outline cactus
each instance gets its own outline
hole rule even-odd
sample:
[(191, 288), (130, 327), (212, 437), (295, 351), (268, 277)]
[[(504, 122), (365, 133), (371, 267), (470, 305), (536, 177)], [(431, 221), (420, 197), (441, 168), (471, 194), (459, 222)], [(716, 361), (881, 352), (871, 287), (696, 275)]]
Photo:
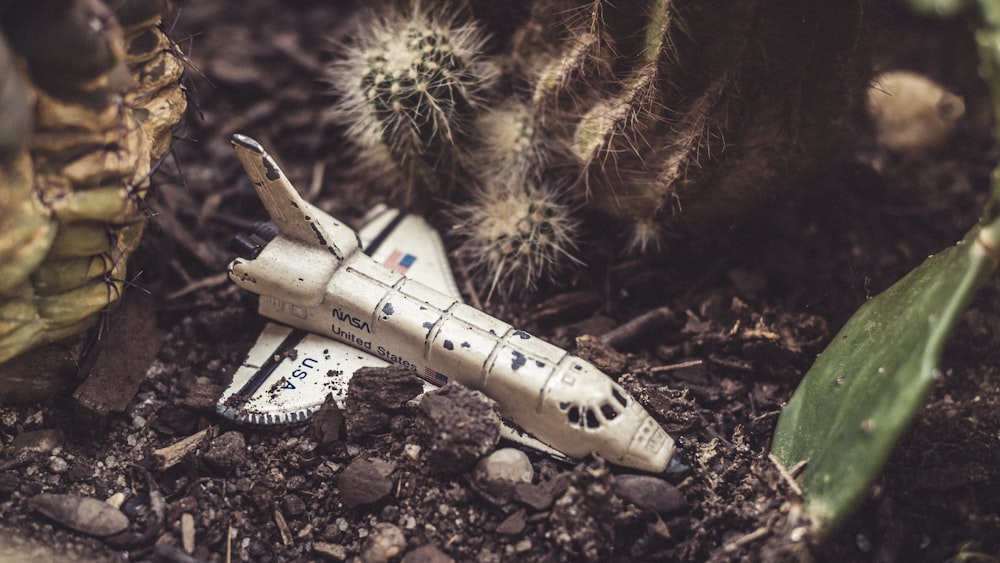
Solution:
[[(764, 3), (734, 1), (709, 5), (693, 0), (650, 0), (626, 5), (600, 0), (523, 0), (498, 11), (486, 2), (469, 2), (469, 11), (481, 17), (481, 27), (493, 33), (490, 49), (508, 48), (493, 56), (503, 75), (491, 81), (485, 56), (483, 35), (470, 24), (456, 26), (454, 18), (433, 21), (418, 4), (360, 21), (355, 43), (343, 43), (343, 59), (329, 73), (340, 98), (334, 110), (370, 171), (392, 170), (411, 204), (442, 196), (459, 200), (498, 174), (553, 179), (585, 205), (577, 213), (601, 214), (621, 223), (621, 246), (638, 253), (663, 249), (667, 234), (702, 229), (732, 219), (782, 193), (795, 176), (827, 157), (847, 131), (848, 116), (862, 100), (869, 77), (869, 63), (861, 40), (862, 0)], [(441, 49), (422, 47), (419, 57), (410, 53), (436, 33), (458, 54), (452, 74), (441, 73)], [(534, 144), (511, 153), (510, 142), (518, 137), (496, 135), (496, 125), (513, 117)], [(448, 84), (431, 96), (412, 93), (415, 84)], [(517, 285), (531, 287), (539, 274), (538, 269), (520, 269), (529, 277)], [(465, 184), (471, 189), (450, 193), (452, 184)], [(397, 62), (395, 73), (384, 72), (389, 59)], [(500, 195), (480, 195), (482, 202), (499, 201)], [(492, 271), (490, 279), (509, 279), (507, 273)], [(404, 73), (415, 78), (402, 82), (389, 78)], [(481, 236), (475, 230), (463, 229), (469, 238)], [(550, 253), (537, 264), (552, 265)], [(470, 242), (465, 248), (483, 247), (484, 243)]]
[(371, 14), (352, 43), (343, 44), (342, 57), (330, 66), (329, 79), (340, 99), (332, 111), (334, 118), (348, 127), (348, 137), (357, 147), (359, 164), (363, 170), (379, 175), (389, 172), (386, 182), (405, 187), (404, 196), (408, 206), (426, 201), (427, 196), (447, 196), (454, 181), (461, 173), (466, 155), (463, 146), (475, 109), (482, 105), (484, 92), (494, 75), (493, 68), (482, 54), (485, 37), (476, 25), (459, 23), (455, 16), (432, 15), (417, 4), (408, 9)]
[(487, 300), (496, 290), (505, 297), (521, 289), (532, 290), (540, 279), (550, 278), (559, 271), (561, 265), (577, 260), (572, 256), (577, 225), (560, 193), (530, 176), (513, 177), (501, 176), (494, 182), (487, 183), (470, 204), (460, 208), (457, 213), (464, 219), (460, 224), (460, 229), (466, 240), (456, 252), (471, 266), (473, 274), (488, 287)]
[[(185, 69), (172, 43), (158, 26), (170, 7), (165, 0), (137, 0), (121, 3), (115, 12), (98, 0), (47, 1), (4, 5), (0, 11), (0, 27), (5, 39), (0, 46), (0, 110), (5, 127), (0, 147), (0, 260), (5, 265), (0, 276), (0, 398), (28, 398), (46, 393), (62, 381), (59, 367), (73, 368), (75, 360), (67, 341), (93, 325), (108, 305), (118, 300), (124, 287), (126, 260), (140, 239), (146, 219), (143, 206), (153, 162), (168, 150), (173, 129), (186, 109), (186, 97), (179, 83)], [(6, 123), (19, 124), (7, 131)]]

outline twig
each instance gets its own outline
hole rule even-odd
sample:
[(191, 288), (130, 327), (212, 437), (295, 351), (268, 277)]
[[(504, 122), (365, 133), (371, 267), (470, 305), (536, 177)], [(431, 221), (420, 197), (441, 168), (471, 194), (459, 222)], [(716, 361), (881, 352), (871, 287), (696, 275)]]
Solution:
[(629, 321), (599, 337), (601, 343), (617, 348), (629, 343), (644, 335), (650, 331), (661, 327), (676, 319), (676, 316), (670, 308), (664, 306), (652, 310)]
[(705, 360), (691, 360), (668, 365), (653, 367), (649, 369), (649, 374), (657, 374), (680, 369), (702, 365)]
[(805, 465), (805, 460), (801, 461), (790, 471), (779, 458), (774, 453), (769, 453), (768, 458), (778, 470), (780, 474), (792, 490), (799, 496), (803, 496), (803, 492), (801, 488), (795, 480), (793, 476), (793, 471), (796, 471)]
[(163, 448), (154, 451), (153, 455), (159, 463), (160, 470), (166, 469), (176, 464), (189, 453), (197, 448), (208, 435), (216, 429), (211, 426), (199, 432)]
[(274, 511), (274, 518), (280, 533), (281, 538), (283, 545), (287, 547), (293, 545), (293, 540), (291, 532), (286, 521), (279, 508), (275, 506)]
[(757, 529), (725, 545), (723, 549), (726, 553), (730, 553), (742, 546), (752, 542), (765, 536), (769, 533), (769, 529), (765, 526)]
[(177, 299), (199, 290), (221, 285), (228, 281), (228, 272), (224, 272), (190, 282), (184, 287), (166, 296), (165, 300), (169, 301)]

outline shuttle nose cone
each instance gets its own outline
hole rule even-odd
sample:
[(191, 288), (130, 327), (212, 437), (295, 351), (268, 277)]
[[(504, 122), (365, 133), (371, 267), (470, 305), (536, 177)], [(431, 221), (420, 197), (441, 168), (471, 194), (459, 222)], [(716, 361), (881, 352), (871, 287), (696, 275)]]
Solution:
[(647, 416), (630, 443), (625, 454), (619, 464), (647, 471), (658, 473), (665, 471), (675, 451), (674, 441), (653, 418)]

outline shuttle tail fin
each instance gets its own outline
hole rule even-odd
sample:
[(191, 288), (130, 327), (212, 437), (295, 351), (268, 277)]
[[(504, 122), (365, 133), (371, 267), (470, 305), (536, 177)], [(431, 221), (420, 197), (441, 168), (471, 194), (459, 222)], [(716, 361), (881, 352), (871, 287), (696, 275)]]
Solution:
[(322, 227), (309, 215), (308, 206), (274, 160), (255, 139), (239, 134), (235, 134), (230, 138), (236, 154), (253, 184), (271, 219), (285, 238), (310, 245), (322, 245)]

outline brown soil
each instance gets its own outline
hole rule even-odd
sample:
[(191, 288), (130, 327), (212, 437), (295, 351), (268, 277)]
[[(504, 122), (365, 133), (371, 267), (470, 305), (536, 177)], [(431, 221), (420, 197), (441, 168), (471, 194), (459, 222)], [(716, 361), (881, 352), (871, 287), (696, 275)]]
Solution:
[[(767, 455), (777, 415), (811, 361), (859, 305), (973, 226), (987, 195), (989, 172), (999, 157), (989, 135), (991, 111), (976, 73), (971, 33), (966, 25), (919, 21), (885, 9), (877, 57), (882, 65), (922, 70), (964, 96), (969, 110), (951, 147), (930, 157), (905, 159), (880, 152), (867, 132), (859, 135), (850, 155), (802, 183), (802, 196), (788, 199), (705, 240), (676, 241), (662, 259), (635, 260), (613, 252), (593, 234), (585, 247), (590, 268), (531, 297), (486, 305), (499, 317), (567, 348), (582, 334), (599, 335), (657, 307), (667, 307), (666, 326), (637, 334), (618, 348), (628, 355), (616, 374), (678, 441), (689, 471), (669, 477), (684, 495), (684, 508), (660, 513), (637, 507), (612, 491), (616, 477), (630, 472), (592, 460), (566, 465), (531, 452), (538, 494), (504, 502), (476, 489), (468, 473), (445, 474), (408, 454), (404, 444), (421, 444), (421, 409), (405, 406), (387, 411), (385, 430), (346, 438), (335, 412), (304, 426), (264, 430), (234, 426), (215, 414), (211, 399), (226, 383), (261, 328), (253, 297), (225, 281), (229, 239), (264, 214), (228, 143), (234, 131), (252, 135), (278, 156), (291, 180), (323, 209), (355, 225), (388, 191), (345, 173), (341, 132), (324, 117), (330, 101), (320, 77), (331, 48), (328, 40), (346, 20), (347, 4), (299, 0), (292, 2), (182, 3), (174, 33), (193, 60), (189, 87), (198, 106), (160, 169), (152, 224), (136, 261), (133, 293), (150, 292), (163, 343), (128, 411), (95, 420), (81, 415), (68, 391), (42, 403), (0, 408), (0, 520), (15, 546), (35, 540), (85, 560), (192, 560), (180, 550), (183, 513), (194, 516), (195, 560), (290, 561), (357, 557), (391, 523), (401, 529), (413, 561), (446, 555), (458, 560), (788, 560), (889, 561), (997, 560), (1000, 553), (1000, 284), (995, 277), (971, 304), (945, 353), (942, 378), (855, 516), (825, 544), (816, 546), (799, 521), (800, 501)], [(128, 536), (108, 542), (70, 531), (29, 509), (28, 500), (42, 492), (70, 492), (101, 499), (127, 491), (123, 509), (134, 522)], [(202, 445), (165, 470), (153, 452), (209, 428)], [(388, 484), (387, 494), (373, 503), (341, 485), (377, 489)], [(105, 354), (116, 347), (106, 336), (96, 346)], [(111, 315), (104, 334), (126, 320)], [(447, 218), (430, 217), (447, 234)]]

